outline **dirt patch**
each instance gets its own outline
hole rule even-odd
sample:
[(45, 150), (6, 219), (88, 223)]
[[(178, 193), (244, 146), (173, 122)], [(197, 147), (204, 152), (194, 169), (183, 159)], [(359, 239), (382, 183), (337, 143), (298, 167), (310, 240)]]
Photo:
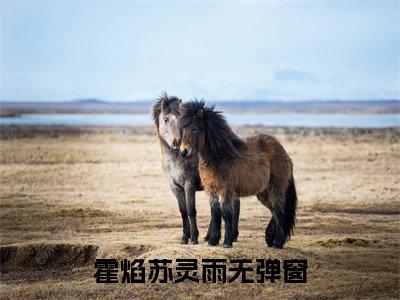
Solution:
[(94, 245), (61, 244), (27, 244), (29, 245), (13, 246), (4, 246), (0, 247), (0, 259), (2, 267), (2, 271), (24, 269), (34, 269), (59, 268), (70, 268), (86, 266), (93, 261), (98, 251), (98, 247)]
[(73, 218), (82, 218), (103, 217), (107, 217), (112, 216), (112, 213), (110, 212), (98, 209), (84, 208), (74, 208), (70, 209), (63, 209), (54, 211), (50, 213), (49, 213), (48, 217), (54, 217)]
[(153, 247), (146, 245), (125, 245), (123, 249), (129, 256), (133, 257), (137, 257), (147, 252), (155, 249), (155, 247)]
[(373, 214), (392, 215), (396, 215), (400, 214), (400, 202), (393, 202), (391, 203), (378, 203), (371, 205), (367, 205), (363, 204), (347, 206), (341, 205), (330, 204), (322, 203), (317, 203), (312, 206), (312, 210), (315, 211), (325, 213), (340, 213), (363, 214)]
[(323, 247), (328, 247), (347, 246), (351, 246), (368, 247), (372, 245), (376, 245), (380, 244), (380, 241), (376, 239), (370, 240), (359, 238), (346, 238), (344, 239), (337, 239), (319, 240), (314, 243), (316, 245)]

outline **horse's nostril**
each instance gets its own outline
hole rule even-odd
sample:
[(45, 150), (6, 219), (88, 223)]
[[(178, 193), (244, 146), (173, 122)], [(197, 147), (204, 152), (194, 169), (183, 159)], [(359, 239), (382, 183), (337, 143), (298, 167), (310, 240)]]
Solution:
[(186, 149), (184, 149), (180, 151), (180, 155), (183, 157), (187, 157), (188, 155), (188, 150)]

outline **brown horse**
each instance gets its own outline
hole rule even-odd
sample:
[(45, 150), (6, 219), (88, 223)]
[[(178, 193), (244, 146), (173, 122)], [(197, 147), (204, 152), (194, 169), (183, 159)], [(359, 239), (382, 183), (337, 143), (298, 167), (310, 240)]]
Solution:
[[(214, 107), (206, 107), (204, 101), (195, 100), (184, 104), (182, 110), (182, 114), (179, 120), (180, 142), (180, 152), (182, 156), (188, 158), (199, 155), (199, 168), (201, 181), (205, 190), (210, 196), (211, 202), (219, 201), (223, 218), (225, 223), (225, 234), (224, 247), (232, 247), (233, 213), (232, 198), (241, 197), (256, 195), (260, 202), (271, 210), (272, 216), (265, 233), (267, 245), (280, 249), (292, 233), (295, 223), (297, 199), (293, 176), (292, 161), (280, 143), (272, 136), (261, 134), (242, 140), (233, 132), (220, 112), (214, 111)], [(214, 226), (211, 231), (209, 244), (213, 245), (214, 240), (220, 235), (220, 227)], [(216, 212), (212, 211), (212, 220)]]

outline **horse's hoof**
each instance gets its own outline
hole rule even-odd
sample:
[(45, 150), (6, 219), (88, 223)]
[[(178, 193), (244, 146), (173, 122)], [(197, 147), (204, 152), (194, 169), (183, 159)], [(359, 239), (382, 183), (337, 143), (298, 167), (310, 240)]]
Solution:
[(270, 238), (268, 237), (266, 238), (266, 242), (268, 246), (268, 247), (272, 247), (274, 243), (274, 238)]
[(225, 244), (224, 243), (223, 248), (232, 248), (232, 244)]
[(208, 245), (211, 246), (217, 246), (219, 244), (219, 240), (214, 240), (210, 238), (209, 242), (208, 240)]
[(275, 244), (270, 247), (273, 249), (278, 250), (283, 249), (283, 245), (277, 245)]
[(208, 242), (210, 238), (211, 237), (207, 235), (204, 237), (204, 241), (207, 242)]
[(185, 245), (183, 244), (188, 244), (188, 239), (183, 238), (180, 240), (180, 244)]
[(193, 245), (197, 245), (198, 243), (198, 241), (196, 240), (191, 240), (190, 244), (191, 243)]
[(215, 246), (219, 244), (220, 238), (221, 237), (215, 236), (210, 236), (209, 240), (208, 241), (208, 245), (213, 246)]
[(273, 242), (267, 241), (266, 242), (268, 247), (272, 247), (273, 246)]

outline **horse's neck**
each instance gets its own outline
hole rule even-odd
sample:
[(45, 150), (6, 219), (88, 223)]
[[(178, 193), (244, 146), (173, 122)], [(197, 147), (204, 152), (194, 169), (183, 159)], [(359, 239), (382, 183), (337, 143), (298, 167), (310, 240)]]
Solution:
[(235, 159), (235, 154), (231, 148), (229, 152), (229, 149), (221, 147), (215, 148), (210, 147), (210, 146), (207, 142), (206, 144), (200, 152), (200, 157), (202, 161), (202, 162), (206, 167), (214, 169), (220, 169), (226, 165), (226, 163)]
[(238, 137), (234, 132), (229, 129), (229, 131), (226, 131), (224, 135), (207, 138), (203, 147), (200, 151), (200, 156), (201, 156), (203, 165), (208, 168), (216, 170), (220, 172), (227, 172), (227, 166), (231, 165), (235, 161), (242, 159), (242, 154), (241, 150), (246, 143)]

